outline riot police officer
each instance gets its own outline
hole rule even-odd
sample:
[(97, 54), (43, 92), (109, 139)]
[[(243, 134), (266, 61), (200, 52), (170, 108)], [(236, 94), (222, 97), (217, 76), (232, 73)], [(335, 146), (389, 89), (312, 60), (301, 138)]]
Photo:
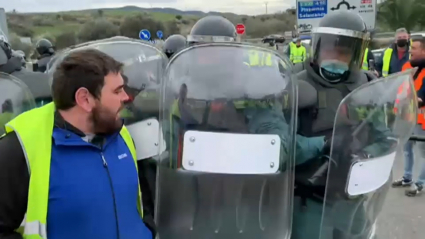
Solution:
[[(309, 107), (299, 110), (299, 134), (307, 137), (322, 136), (327, 139), (331, 137), (337, 110), (343, 98), (360, 86), (375, 78), (372, 73), (361, 71), (364, 50), (368, 43), (369, 38), (365, 24), (360, 16), (352, 12), (339, 10), (328, 14), (320, 21), (318, 28), (313, 33), (312, 47), (314, 51), (311, 57), (304, 62), (305, 69), (297, 74), (299, 80), (306, 82), (315, 88), (317, 95), (316, 102)], [(296, 185), (294, 209), (294, 223), (292, 239), (307, 239), (318, 238), (322, 214), (323, 200), (314, 196), (316, 188), (323, 196), (325, 184), (312, 188), (304, 182), (318, 171), (322, 164), (317, 164), (312, 160), (296, 168)], [(321, 172), (326, 176), (327, 169)], [(300, 86), (299, 91), (304, 91)], [(331, 138), (327, 142), (332, 142)], [(373, 146), (368, 148), (372, 150)]]
[[(289, 123), (294, 109), (294, 80), (289, 67), (280, 65), (287, 64), (287, 60), (283, 59), (277, 53), (267, 49), (236, 42), (236, 28), (230, 21), (222, 17), (210, 16), (198, 20), (187, 38), (190, 46), (170, 63), (161, 90), (164, 88), (162, 120), (168, 155), (162, 158), (159, 170), (158, 198), (157, 205), (157, 219), (160, 236), (172, 238), (203, 238), (210, 233), (208, 225), (222, 238), (280, 238), (289, 232), (288, 223), (291, 216), (285, 211), (279, 211), (273, 215), (269, 214), (275, 207), (282, 208), (285, 198), (291, 200), (293, 193), (292, 189), (283, 191), (279, 188), (264, 189), (280, 195), (270, 196), (278, 204), (267, 209), (261, 205), (258, 209), (258, 202), (262, 192), (259, 181), (247, 181), (242, 177), (238, 179), (230, 171), (228, 180), (215, 174), (201, 174), (199, 178), (181, 168), (186, 166), (184, 156), (187, 133), (193, 130), (207, 133), (228, 134), (238, 133), (247, 139), (249, 134), (256, 137), (256, 134), (274, 134), (280, 138), (285, 156), (280, 165), (288, 171), (292, 170), (287, 145), (291, 127)], [(318, 155), (324, 144), (323, 137), (311, 138), (299, 136), (294, 143), (297, 149), (295, 157), (302, 161), (306, 161)], [(301, 83), (304, 87), (298, 103), (301, 108), (316, 99), (314, 89), (307, 84)], [(219, 170), (220, 164), (211, 162), (205, 164), (199, 162), (205, 166), (203, 170)], [(289, 183), (282, 174), (282, 178), (275, 181), (275, 186)], [(212, 205), (206, 199), (213, 198), (218, 204)], [(265, 60), (249, 56), (271, 56)], [(211, 143), (211, 150), (219, 152), (214, 143)], [(206, 216), (207, 210), (215, 213), (210, 217)], [(265, 179), (269, 177), (265, 175), (256, 179)], [(176, 193), (180, 190), (185, 190), (184, 194)], [(229, 145), (229, 149), (240, 150)], [(177, 197), (169, 197), (160, 195), (174, 195)], [(222, 190), (226, 191), (226, 200)], [(182, 230), (189, 227), (194, 230)], [(263, 227), (270, 228), (262, 232)], [(259, 170), (255, 166), (252, 171)], [(239, 212), (234, 215), (234, 209)]]
[(49, 83), (47, 75), (39, 72), (33, 72), (27, 69), (22, 66), (22, 56), (13, 56), (12, 50), (8, 42), (2, 41), (0, 39), (0, 72), (10, 74), (15, 77), (19, 79), (26, 84), (32, 93), (38, 106), (45, 104), (52, 101)]
[(40, 39), (36, 44), (36, 49), (39, 55), (36, 67), (34, 70), (35, 71), (45, 72), (46, 70), (47, 65), (54, 54), (55, 52), (53, 44), (50, 41), (46, 39)]
[(163, 46), (163, 50), (169, 59), (170, 58), (176, 53), (182, 49), (186, 46), (186, 38), (183, 36), (179, 34), (174, 34), (176, 35), (172, 35), (166, 39)]

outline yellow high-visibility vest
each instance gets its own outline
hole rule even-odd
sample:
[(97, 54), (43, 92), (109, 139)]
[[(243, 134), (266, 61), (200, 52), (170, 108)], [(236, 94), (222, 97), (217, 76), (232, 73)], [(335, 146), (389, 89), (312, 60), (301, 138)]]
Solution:
[[(48, 209), (50, 170), (51, 162), (52, 136), (54, 125), (54, 117), (55, 107), (53, 103), (50, 103), (41, 107), (23, 113), (7, 123), (5, 127), (6, 133), (15, 132), (19, 139), (27, 161), (28, 169), (30, 173), (30, 179), (28, 195), (27, 211), (24, 224), (17, 231), (21, 233), (24, 239), (47, 239), (47, 225), (46, 225)], [(131, 153), (137, 170), (137, 161), (136, 150), (131, 136), (127, 129), (123, 126), (120, 133)], [(139, 186), (139, 193), (137, 207), (142, 218), (143, 212), (140, 185)], [(37, 130), (33, 129), (37, 126)]]
[(291, 48), (290, 58), (291, 62), (295, 64), (297, 63), (301, 63), (305, 61), (306, 57), (306, 49), (305, 47), (301, 45), (300, 47), (296, 47), (292, 49)]
[(246, 64), (252, 67), (258, 67), (269, 66), (273, 66), (273, 57), (271, 53), (255, 50), (250, 50), (249, 53), (249, 62)]
[[(384, 77), (388, 76), (390, 67), (391, 59), (393, 52), (393, 48), (387, 48), (384, 53), (383, 55), (383, 59), (382, 76)], [(409, 61), (411, 57), (411, 54), (409, 54)], [(409, 50), (410, 52), (410, 48), (409, 46)]]
[(362, 69), (367, 71), (368, 70), (369, 70), (368, 62), (367, 58), (368, 59), (369, 48), (366, 48), (364, 55), (362, 67)]

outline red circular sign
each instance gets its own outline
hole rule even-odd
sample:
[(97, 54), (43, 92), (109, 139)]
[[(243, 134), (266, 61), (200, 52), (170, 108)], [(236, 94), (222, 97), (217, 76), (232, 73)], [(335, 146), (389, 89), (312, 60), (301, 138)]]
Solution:
[(245, 25), (241, 24), (237, 24), (236, 26), (236, 30), (237, 34), (241, 35), (245, 33)]

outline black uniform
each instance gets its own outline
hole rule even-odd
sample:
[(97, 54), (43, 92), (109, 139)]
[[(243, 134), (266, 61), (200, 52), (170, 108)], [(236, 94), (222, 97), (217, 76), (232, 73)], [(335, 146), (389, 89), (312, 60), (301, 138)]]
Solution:
[[(332, 142), (332, 134), (336, 113), (341, 102), (349, 93), (375, 77), (371, 74), (361, 70), (363, 55), (369, 39), (366, 26), (361, 17), (351, 12), (340, 10), (328, 14), (321, 20), (317, 29), (313, 34), (312, 45), (313, 53), (304, 63), (304, 69), (296, 75), (299, 80), (306, 82), (316, 90), (317, 100), (309, 106), (299, 110), (298, 134), (308, 137), (321, 136), (328, 142)], [(313, 238), (318, 235), (320, 229), (321, 217), (326, 185), (327, 171), (327, 160), (319, 158), (297, 166), (295, 177), (296, 186), (294, 204), (293, 230), (292, 239), (298, 239)], [(325, 146), (323, 154), (329, 154), (329, 148)], [(304, 90), (299, 86), (299, 93)], [(308, 207), (303, 209), (300, 205)]]

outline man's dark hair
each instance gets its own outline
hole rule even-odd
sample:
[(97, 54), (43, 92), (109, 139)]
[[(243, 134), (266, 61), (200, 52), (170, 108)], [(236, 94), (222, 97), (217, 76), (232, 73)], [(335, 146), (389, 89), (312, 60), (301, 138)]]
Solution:
[(86, 50), (78, 50), (69, 54), (63, 60), (57, 67), (53, 75), (52, 92), (53, 100), (57, 109), (62, 110), (70, 109), (76, 105), (75, 94), (78, 89), (84, 87), (96, 98), (100, 98), (101, 90), (104, 85), (104, 77), (110, 73), (117, 73), (121, 72), (123, 65), (110, 56), (98, 50), (92, 49)]

